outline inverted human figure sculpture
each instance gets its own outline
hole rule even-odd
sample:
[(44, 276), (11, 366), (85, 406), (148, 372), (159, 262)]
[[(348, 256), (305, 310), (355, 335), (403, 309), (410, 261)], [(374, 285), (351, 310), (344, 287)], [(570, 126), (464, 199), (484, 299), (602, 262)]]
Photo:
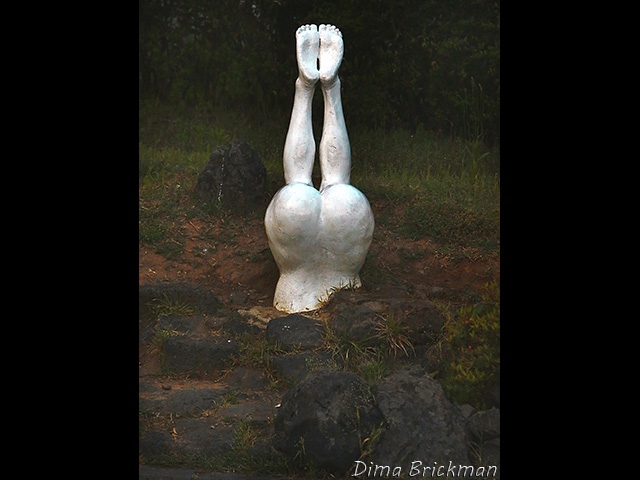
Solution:
[[(295, 85), (295, 97), (283, 155), (285, 186), (276, 193), (266, 211), (265, 228), (271, 250), (280, 272), (274, 296), (274, 306), (279, 310), (291, 313), (314, 310), (322, 306), (335, 291), (345, 288), (356, 288), (362, 286), (359, 274), (370, 246), (374, 228), (374, 218), (368, 201), (362, 192), (350, 185), (351, 156), (350, 147), (341, 101), (341, 87), (338, 71), (343, 58), (344, 46), (342, 35), (337, 27), (329, 25), (303, 25), (296, 31), (296, 55), (299, 73)], [(316, 149), (312, 127), (312, 102), (316, 85), (320, 81), (324, 102), (323, 130), (319, 148), (319, 157), (322, 181), (319, 190), (313, 187), (312, 174)]]

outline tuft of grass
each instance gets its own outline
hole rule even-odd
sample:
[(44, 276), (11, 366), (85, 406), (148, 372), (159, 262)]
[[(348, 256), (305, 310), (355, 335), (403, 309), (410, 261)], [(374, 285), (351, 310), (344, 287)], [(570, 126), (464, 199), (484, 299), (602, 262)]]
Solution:
[(276, 387), (278, 383), (276, 374), (273, 368), (271, 360), (273, 356), (283, 352), (281, 348), (276, 344), (272, 344), (268, 342), (263, 331), (258, 335), (254, 335), (247, 332), (237, 336), (239, 351), (238, 355), (232, 357), (231, 361), (234, 366), (254, 367), (263, 369), (269, 380), (272, 387)]
[(370, 385), (377, 385), (380, 381), (391, 373), (391, 368), (387, 357), (377, 351), (375, 356), (366, 361), (363, 362), (359, 369), (359, 372), (364, 380)]
[(413, 346), (408, 336), (406, 327), (397, 322), (392, 316), (382, 317), (375, 334), (368, 338), (351, 338), (345, 335), (338, 335), (327, 323), (325, 335), (326, 346), (332, 353), (334, 358), (339, 358), (341, 362), (336, 362), (335, 365), (342, 364), (343, 371), (351, 371), (360, 375), (370, 385), (375, 385), (391, 373), (396, 356), (401, 350), (407, 357), (413, 354)]
[(239, 402), (239, 394), (237, 390), (230, 390), (224, 394), (220, 401), (214, 401), (212, 407), (214, 410), (236, 404)]
[(166, 329), (160, 329), (156, 331), (152, 340), (152, 344), (156, 347), (161, 349), (169, 339), (173, 333)]
[(227, 470), (250, 474), (264, 475), (267, 474), (271, 475), (275, 474), (290, 475), (293, 471), (291, 466), (284, 456), (274, 455), (264, 456), (258, 455), (254, 455), (253, 449), (263, 432), (258, 431), (253, 427), (251, 418), (240, 420), (234, 431), (234, 435), (230, 450), (219, 457), (217, 466)]
[(190, 316), (197, 313), (195, 309), (189, 305), (177, 299), (170, 299), (167, 295), (163, 295), (159, 300), (151, 305), (152, 312), (156, 317), (177, 315), (182, 316)]
[(409, 351), (410, 350), (415, 354), (412, 342), (409, 338), (407, 327), (400, 322), (392, 315), (385, 316), (379, 315), (380, 321), (376, 328), (378, 338), (385, 344), (386, 344), (389, 352), (393, 352), (393, 357), (395, 358), (400, 350), (408, 357), (410, 356)]
[(334, 358), (339, 358), (344, 366), (344, 370), (359, 372), (362, 366), (371, 360), (376, 355), (376, 349), (370, 344), (376, 337), (365, 338), (361, 339), (354, 339), (347, 336), (338, 334), (326, 322), (325, 327), (325, 343), (328, 349), (331, 351)]

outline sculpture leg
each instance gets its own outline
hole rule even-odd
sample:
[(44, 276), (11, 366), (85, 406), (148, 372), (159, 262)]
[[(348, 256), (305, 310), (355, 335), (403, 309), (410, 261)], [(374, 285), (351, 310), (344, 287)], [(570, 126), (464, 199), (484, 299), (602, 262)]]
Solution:
[(330, 87), (323, 86), (322, 91), (325, 101), (325, 105), (322, 137), (320, 143), (320, 163), (322, 175), (322, 181), (320, 187), (321, 192), (331, 185), (340, 184), (349, 184), (351, 165), (350, 145), (343, 114), (340, 90), (340, 81), (337, 77), (335, 83)]
[(320, 79), (324, 101), (324, 113), (323, 132), (320, 144), (320, 162), (322, 174), (322, 181), (320, 189), (323, 199), (323, 207), (321, 217), (324, 228), (321, 235), (327, 265), (325, 283), (332, 290), (348, 287), (359, 287), (361, 283), (358, 273), (363, 264), (372, 239), (374, 221), (370, 206), (365, 196), (357, 189), (350, 185), (351, 158), (350, 145), (341, 102), (341, 83), (337, 73), (343, 57), (344, 45), (341, 32), (336, 27), (329, 25), (320, 25), (319, 31), (320, 39), (319, 61), (320, 65)]
[(299, 28), (296, 34), (296, 52), (299, 70), (299, 75), (295, 85), (295, 96), (289, 128), (285, 143), (283, 158), (284, 175), (286, 184), (298, 182), (312, 186), (312, 173), (316, 149), (312, 126), (312, 103), (315, 87), (319, 77), (317, 62), (319, 46), (319, 37), (316, 25), (306, 25)]
[(349, 184), (351, 164), (350, 145), (342, 108), (340, 87), (341, 83), (337, 73), (342, 60), (344, 49), (344, 45), (341, 32), (336, 27), (329, 25), (320, 25), (320, 49), (319, 53), (320, 73), (320, 78), (324, 100), (324, 112), (323, 131), (320, 146), (320, 163), (322, 175), (321, 192), (331, 185), (340, 184)]
[(316, 25), (304, 25), (296, 31), (296, 54), (299, 72), (295, 85), (295, 97), (283, 155), (285, 186), (277, 192), (268, 207), (265, 217), (265, 227), (271, 250), (280, 270), (280, 276), (274, 296), (274, 306), (282, 311), (295, 312), (309, 310), (318, 304), (318, 281), (314, 274), (318, 267), (321, 249), (318, 243), (320, 224), (321, 198), (319, 192), (312, 185), (312, 173), (316, 149), (312, 126), (312, 99), (319, 76), (318, 65), (319, 36)]

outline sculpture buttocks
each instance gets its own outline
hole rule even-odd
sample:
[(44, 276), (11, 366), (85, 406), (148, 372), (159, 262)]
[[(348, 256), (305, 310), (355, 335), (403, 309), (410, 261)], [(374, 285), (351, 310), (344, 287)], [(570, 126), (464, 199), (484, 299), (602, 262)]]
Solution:
[[(280, 276), (274, 296), (274, 306), (278, 309), (290, 313), (317, 309), (338, 289), (361, 286), (359, 275), (372, 240), (374, 220), (368, 200), (359, 190), (349, 184), (351, 167), (350, 146), (342, 109), (339, 78), (337, 73), (342, 60), (344, 46), (341, 32), (332, 25), (304, 25), (296, 33), (296, 51), (299, 73), (296, 83), (293, 109), (284, 149), (283, 162), (286, 185), (276, 193), (267, 210), (265, 217), (265, 227), (270, 247), (280, 271)], [(311, 105), (317, 81), (321, 84), (325, 105), (323, 129), (319, 152), (322, 181), (319, 191), (314, 188), (311, 179), (316, 148), (312, 130)]]

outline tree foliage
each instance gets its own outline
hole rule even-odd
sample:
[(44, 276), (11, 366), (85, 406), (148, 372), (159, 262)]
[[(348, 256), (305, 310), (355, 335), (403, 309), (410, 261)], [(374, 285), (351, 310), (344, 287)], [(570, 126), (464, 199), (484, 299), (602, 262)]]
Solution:
[(139, 90), (142, 97), (249, 110), (266, 115), (286, 113), (292, 105), (293, 85), (297, 71), (295, 56), (295, 31), (300, 25), (308, 23), (330, 23), (338, 26), (345, 37), (345, 53), (340, 72), (344, 92), (343, 101), (347, 122), (374, 128), (422, 127), (449, 135), (461, 135), (499, 142), (500, 74), (500, 1), (476, 0), (331, 0), (320, 2), (310, 0), (139, 0)]

